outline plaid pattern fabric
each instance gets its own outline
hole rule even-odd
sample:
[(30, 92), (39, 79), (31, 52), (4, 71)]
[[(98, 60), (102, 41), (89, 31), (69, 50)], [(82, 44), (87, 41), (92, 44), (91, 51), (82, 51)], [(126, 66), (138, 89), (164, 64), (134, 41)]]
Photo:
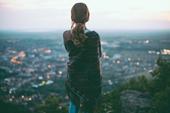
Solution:
[(101, 55), (101, 48), (99, 35), (94, 31), (91, 31), (86, 33), (87, 39), (86, 39), (81, 47), (76, 47), (72, 41), (73, 40), (67, 40), (67, 42), (64, 42), (66, 50), (68, 51), (69, 56), (69, 60), (67, 64), (67, 73), (66, 88), (68, 95), (71, 100), (75, 102), (79, 100), (86, 101), (97, 101), (101, 94), (101, 83), (100, 64), (99, 58)]

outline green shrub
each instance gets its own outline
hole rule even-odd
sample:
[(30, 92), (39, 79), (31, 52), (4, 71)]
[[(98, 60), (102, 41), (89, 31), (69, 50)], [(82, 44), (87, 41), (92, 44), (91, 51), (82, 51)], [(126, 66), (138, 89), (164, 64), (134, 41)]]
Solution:
[(152, 82), (151, 88), (150, 91), (151, 92), (153, 96), (152, 103), (152, 111), (151, 109), (150, 113), (170, 113), (170, 96), (169, 98), (170, 94), (170, 62), (166, 61), (167, 60), (158, 59), (157, 63), (159, 67), (153, 72), (153, 77), (155, 78)]
[(62, 102), (61, 101), (57, 96), (48, 96), (43, 103), (40, 104), (36, 106), (35, 111), (37, 113), (67, 113), (67, 112), (66, 108), (58, 104)]
[(121, 112), (120, 97), (120, 93), (119, 89), (117, 89), (113, 90), (113, 91), (108, 93), (104, 95), (103, 96), (101, 104), (99, 108), (98, 109), (97, 113), (120, 113)]
[(121, 90), (125, 90), (128, 89), (142, 91), (147, 91), (149, 87), (149, 82), (144, 75), (142, 76), (141, 76), (137, 78), (133, 78), (131, 79), (126, 83), (121, 86)]

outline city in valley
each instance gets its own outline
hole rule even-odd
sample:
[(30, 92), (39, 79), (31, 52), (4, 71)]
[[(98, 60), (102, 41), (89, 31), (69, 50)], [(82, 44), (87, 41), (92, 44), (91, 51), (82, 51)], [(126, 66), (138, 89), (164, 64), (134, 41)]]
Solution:
[[(4, 95), (1, 95), (1, 98), (3, 98), (10, 102), (19, 103), (30, 106), (35, 102), (42, 101), (46, 96), (51, 95), (55, 95), (60, 96), (64, 99), (63, 104), (68, 98), (66, 95), (64, 84), (65, 79), (67, 74), (67, 68), (66, 63), (68, 59), (67, 53), (65, 49), (63, 44), (62, 33), (60, 32), (33, 33), (4, 32), (0, 32), (0, 70), (6, 71), (7, 75), (3, 77), (0, 77), (0, 88)], [(159, 32), (117, 32), (101, 33), (100, 36), (102, 48), (101, 68), (103, 81), (102, 82), (103, 89), (103, 93), (106, 93), (110, 91), (114, 88), (127, 81), (128, 79), (143, 75), (147, 75), (147, 77), (150, 77), (150, 73), (157, 66), (156, 62), (159, 56), (163, 56), (170, 55), (170, 33), (165, 31), (161, 31)]]

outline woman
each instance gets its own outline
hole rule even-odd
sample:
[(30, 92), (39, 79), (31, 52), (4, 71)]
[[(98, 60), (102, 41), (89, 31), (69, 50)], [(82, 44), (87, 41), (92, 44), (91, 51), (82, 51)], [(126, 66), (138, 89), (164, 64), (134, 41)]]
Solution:
[(89, 11), (85, 3), (77, 3), (72, 7), (71, 12), (71, 19), (72, 21), (71, 30), (64, 31), (63, 35), (64, 43), (66, 51), (68, 52), (69, 60), (67, 63), (67, 73), (66, 88), (70, 101), (69, 109), (69, 113), (77, 113), (79, 112), (79, 108), (81, 108), (82, 112), (85, 113), (93, 113), (95, 110), (96, 105), (99, 101), (101, 94), (101, 83), (100, 64), (99, 59), (101, 56), (101, 49), (100, 38), (98, 34), (94, 31), (91, 31), (87, 29), (85, 25), (86, 23), (89, 19)]

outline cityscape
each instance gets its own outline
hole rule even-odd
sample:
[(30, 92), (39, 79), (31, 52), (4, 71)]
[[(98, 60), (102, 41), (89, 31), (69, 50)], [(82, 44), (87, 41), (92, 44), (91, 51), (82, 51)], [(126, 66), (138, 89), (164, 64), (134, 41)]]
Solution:
[[(8, 72), (8, 75), (0, 80), (0, 89), (6, 95), (1, 95), (1, 97), (8, 101), (21, 104), (32, 107), (36, 102), (41, 101), (48, 95), (55, 95), (60, 96), (64, 101), (60, 104), (65, 104), (68, 99), (65, 89), (64, 84), (67, 74), (67, 68), (66, 64), (68, 60), (68, 56), (63, 44), (62, 32), (48, 32), (40, 33), (20, 32), (22, 33), (14, 32), (0, 32), (0, 69)], [(103, 93), (106, 93), (110, 91), (121, 84), (125, 83), (128, 79), (136, 77), (143, 75), (151, 76), (150, 74), (156, 66), (157, 59), (161, 56), (165, 55), (170, 56), (170, 33), (166, 31), (161, 31), (159, 32), (126, 32), (101, 33), (100, 36), (102, 48), (101, 69), (102, 79)]]

